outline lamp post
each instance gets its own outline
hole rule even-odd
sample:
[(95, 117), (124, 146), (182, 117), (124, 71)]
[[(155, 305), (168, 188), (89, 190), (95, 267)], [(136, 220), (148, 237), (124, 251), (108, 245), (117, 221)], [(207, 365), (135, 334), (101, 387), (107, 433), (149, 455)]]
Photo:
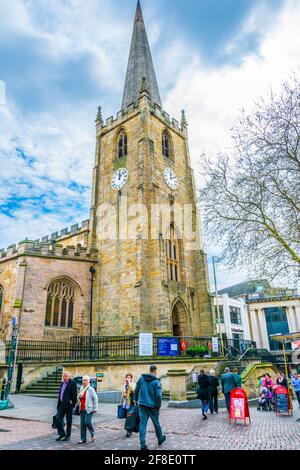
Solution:
[(217, 284), (216, 269), (215, 265), (216, 261), (216, 257), (214, 256), (212, 256), (213, 266), (214, 279), (215, 289), (215, 294), (217, 310), (218, 321), (219, 329), (220, 343), (221, 347), (221, 351), (222, 357), (224, 354), (224, 347), (222, 333), (221, 329), (220, 312), (218, 294)]
[(96, 272), (95, 268), (94, 267), (90, 267), (90, 271), (89, 269), (90, 275), (91, 275), (89, 280), (90, 280), (91, 285), (90, 288), (90, 307), (89, 311), (90, 319), (90, 337), (92, 337), (93, 331), (93, 321), (92, 317), (93, 311), (93, 292), (94, 276)]
[(93, 294), (94, 276), (96, 271), (94, 267), (92, 266), (89, 271), (90, 273), (90, 285), (90, 307), (89, 311), (90, 321), (90, 329), (89, 344), (90, 354), (89, 352), (90, 360), (92, 360), (92, 345), (93, 325)]
[(16, 317), (13, 317), (11, 322), (12, 326), (12, 332), (11, 339), (10, 350), (8, 358), (8, 363), (7, 382), (4, 397), (6, 401), (7, 399), (9, 403), (8, 407), (10, 408), (14, 407), (13, 403), (11, 403), (8, 397), (11, 389), (15, 363), (16, 349), (18, 337), (18, 322)]

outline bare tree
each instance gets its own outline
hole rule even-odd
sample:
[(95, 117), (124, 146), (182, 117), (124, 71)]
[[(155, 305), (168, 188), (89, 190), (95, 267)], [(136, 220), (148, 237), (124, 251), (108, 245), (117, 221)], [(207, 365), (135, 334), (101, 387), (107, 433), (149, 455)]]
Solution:
[(243, 110), (239, 121), (232, 130), (233, 148), (231, 155), (219, 154), (216, 162), (210, 161), (206, 158), (202, 164), (205, 186), (200, 192), (200, 201), (204, 210), (205, 230), (210, 242), (221, 244), (224, 248), (223, 257), (228, 266), (247, 269), (250, 275), (263, 275), (270, 279), (279, 278), (291, 281), (297, 277), (300, 267), (300, 83), (294, 75), (291, 80), (283, 84), (277, 96), (271, 91), (267, 100), (261, 99), (255, 106), (256, 111), (248, 117)]

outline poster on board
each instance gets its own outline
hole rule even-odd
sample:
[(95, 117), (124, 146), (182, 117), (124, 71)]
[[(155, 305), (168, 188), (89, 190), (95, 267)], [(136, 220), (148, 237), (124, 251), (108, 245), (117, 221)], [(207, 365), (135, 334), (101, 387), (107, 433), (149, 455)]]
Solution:
[(140, 333), (139, 336), (139, 356), (153, 356), (153, 333)]

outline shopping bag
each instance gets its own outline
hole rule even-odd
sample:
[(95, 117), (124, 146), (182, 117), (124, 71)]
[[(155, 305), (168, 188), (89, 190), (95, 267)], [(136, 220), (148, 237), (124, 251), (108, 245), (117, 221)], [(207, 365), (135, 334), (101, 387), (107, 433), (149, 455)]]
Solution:
[(126, 409), (122, 407), (124, 406), (121, 404), (119, 404), (117, 410), (117, 415), (118, 419), (125, 419), (126, 417)]
[(52, 423), (51, 427), (54, 429), (57, 429), (57, 415), (54, 415), (52, 419)]
[(133, 432), (138, 433), (139, 431), (139, 426), (140, 422), (139, 411), (137, 406), (132, 406), (127, 412), (127, 414), (125, 424), (125, 429), (129, 432)]

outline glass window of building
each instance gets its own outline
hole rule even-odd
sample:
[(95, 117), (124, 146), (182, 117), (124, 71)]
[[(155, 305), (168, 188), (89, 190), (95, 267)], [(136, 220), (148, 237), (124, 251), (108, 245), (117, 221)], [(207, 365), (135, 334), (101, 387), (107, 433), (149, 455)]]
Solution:
[(241, 317), (241, 309), (237, 307), (230, 306), (230, 315), (231, 323), (234, 324), (240, 325), (242, 324)]

